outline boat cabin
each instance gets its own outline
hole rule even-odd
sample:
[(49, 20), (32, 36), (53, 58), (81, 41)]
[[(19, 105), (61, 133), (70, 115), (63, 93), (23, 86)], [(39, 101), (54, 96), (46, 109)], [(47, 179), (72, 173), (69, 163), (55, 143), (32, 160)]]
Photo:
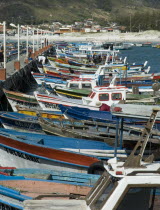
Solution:
[(111, 209), (122, 210), (126, 210), (131, 209), (129, 210), (141, 209), (146, 210), (150, 209), (155, 210), (160, 208), (160, 183), (157, 181), (160, 177), (160, 173), (151, 172), (147, 171), (144, 175), (144, 172), (140, 172), (133, 174), (129, 176), (126, 176), (121, 179), (116, 178), (105, 173), (100, 178), (97, 183), (87, 196), (86, 199), (86, 203), (89, 208), (87, 209), (96, 210), (94, 209), (104, 210)]
[(113, 104), (116, 104), (120, 102), (118, 101), (125, 100), (126, 100), (126, 93), (128, 89), (124, 86), (112, 86), (110, 83), (110, 86), (106, 87), (97, 86), (93, 88), (91, 93), (90, 93), (88, 97), (82, 97), (83, 104), (91, 106), (96, 106), (97, 102), (102, 102), (100, 103), (106, 104), (110, 106)]
[(78, 79), (68, 80), (67, 83), (66, 87), (68, 88), (75, 89), (91, 89), (95, 87), (96, 85), (96, 81), (92, 79), (85, 79), (81, 78), (83, 79)]

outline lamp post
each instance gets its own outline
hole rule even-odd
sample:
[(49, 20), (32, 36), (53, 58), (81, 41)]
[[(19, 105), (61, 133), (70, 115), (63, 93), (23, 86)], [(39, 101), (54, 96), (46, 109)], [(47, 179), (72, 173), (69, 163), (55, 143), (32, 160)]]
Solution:
[(9, 25), (15, 28), (17, 28), (18, 42), (18, 58), (17, 58), (19, 62), (20, 58), (20, 28), (19, 23), (16, 27), (16, 25), (12, 23)]
[(4, 69), (6, 69), (6, 23), (4, 20), (3, 25), (3, 49), (4, 63)]
[(17, 28), (18, 32), (18, 62), (20, 59), (20, 30), (19, 23)]
[(39, 31), (37, 27), (37, 52), (39, 49), (39, 33), (38, 35)]
[(43, 46), (42, 43), (43, 41), (42, 36), (42, 32), (43, 30), (41, 28), (41, 50)]
[(28, 36), (29, 31), (28, 33), (29, 27), (27, 25), (27, 34), (26, 47), (26, 57), (28, 60), (28, 54), (29, 56), (28, 51), (28, 45), (29, 41)]
[(33, 33), (32, 31), (33, 35), (33, 53), (35, 53), (35, 49), (34, 42), (35, 44), (34, 35), (34, 27), (33, 29)]

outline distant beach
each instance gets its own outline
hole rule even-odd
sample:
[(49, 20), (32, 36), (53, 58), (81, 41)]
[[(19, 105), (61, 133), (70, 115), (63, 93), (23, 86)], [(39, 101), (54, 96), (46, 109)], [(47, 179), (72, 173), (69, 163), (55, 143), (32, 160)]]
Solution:
[[(47, 38), (51, 44), (54, 41), (65, 41), (69, 42), (76, 41), (83, 41), (106, 42), (127, 42), (140, 43), (149, 42), (156, 43), (160, 43), (160, 31), (156, 31), (152, 30), (153, 31), (147, 31), (141, 32), (135, 33), (137, 32), (120, 33), (112, 32), (108, 32), (88, 33), (66, 33), (59, 35), (46, 35), (42, 37), (42, 39)], [(7, 41), (12, 40), (16, 40), (17, 38), (17, 34), (14, 36), (7, 36)], [(27, 39), (26, 36), (22, 35), (20, 36), (20, 40), (25, 40)], [(33, 38), (30, 34), (29, 36), (29, 41), (31, 41), (32, 43)], [(37, 35), (35, 35), (35, 43), (37, 40)], [(41, 37), (39, 34), (39, 41)], [(4, 37), (2, 36), (1, 36), (2, 38)]]
[(160, 42), (160, 31), (143, 31), (145, 32), (132, 33), (134, 32), (122, 33), (107, 32), (103, 33), (104, 32), (98, 33), (87, 33), (83, 34), (77, 33), (69, 33), (63, 34), (59, 36), (53, 36), (54, 40), (69, 41), (93, 41), (112, 42), (137, 42), (141, 43), (146, 42), (153, 42), (157, 43)]

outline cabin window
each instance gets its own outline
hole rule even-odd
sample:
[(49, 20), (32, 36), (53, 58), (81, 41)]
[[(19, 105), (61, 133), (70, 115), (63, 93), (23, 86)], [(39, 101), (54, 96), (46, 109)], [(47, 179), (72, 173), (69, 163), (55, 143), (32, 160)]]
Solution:
[(79, 85), (76, 83), (71, 83), (69, 87), (74, 89), (79, 88)]
[(108, 101), (109, 99), (109, 94), (103, 93), (104, 94), (99, 94), (99, 101)]
[(112, 96), (112, 100), (121, 100), (122, 98), (122, 94), (120, 93), (112, 93), (111, 98)]
[(91, 84), (89, 83), (83, 83), (82, 86), (82, 88), (91, 88)]
[(116, 209), (117, 210), (128, 210), (128, 206), (129, 206), (129, 210), (141, 209), (146, 210), (150, 209), (155, 210), (156, 210), (160, 209), (160, 188), (154, 187), (131, 187), (129, 189), (121, 200), (121, 201)]
[(86, 202), (88, 206), (89, 206), (91, 210), (96, 210), (101, 209), (104, 205), (106, 201), (110, 196), (114, 190), (117, 186), (116, 181), (117, 180), (108, 175), (107, 172), (104, 172), (99, 179), (95, 185), (92, 189), (88, 194), (86, 197)]

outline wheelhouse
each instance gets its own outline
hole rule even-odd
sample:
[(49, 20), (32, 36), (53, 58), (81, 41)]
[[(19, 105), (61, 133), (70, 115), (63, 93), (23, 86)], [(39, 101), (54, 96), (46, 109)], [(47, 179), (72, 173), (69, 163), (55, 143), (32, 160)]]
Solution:
[(99, 87), (97, 86), (93, 88), (91, 93), (90, 93), (88, 97), (83, 97), (82, 99), (84, 104), (89, 105), (95, 106), (97, 101), (101, 102), (102, 103), (106, 104), (110, 106), (113, 104), (117, 104), (120, 100), (126, 100), (126, 93), (128, 89), (129, 88), (127, 88), (123, 86), (103, 87)]
[(105, 210), (109, 209), (118, 210), (126, 210), (131, 209), (129, 210), (141, 209), (146, 210), (151, 209), (153, 210), (160, 209), (160, 184), (158, 180), (160, 176), (160, 174), (153, 172), (154, 173), (149, 172), (144, 174), (143, 172), (139, 172), (135, 175), (126, 176), (121, 179), (111, 176), (105, 172), (100, 178), (90, 192), (86, 197), (86, 203), (90, 210)]
[(68, 80), (67, 83), (67, 88), (76, 89), (89, 89), (91, 90), (95, 85), (96, 87), (96, 82), (94, 80), (90, 79), (75, 79), (71, 80)]

